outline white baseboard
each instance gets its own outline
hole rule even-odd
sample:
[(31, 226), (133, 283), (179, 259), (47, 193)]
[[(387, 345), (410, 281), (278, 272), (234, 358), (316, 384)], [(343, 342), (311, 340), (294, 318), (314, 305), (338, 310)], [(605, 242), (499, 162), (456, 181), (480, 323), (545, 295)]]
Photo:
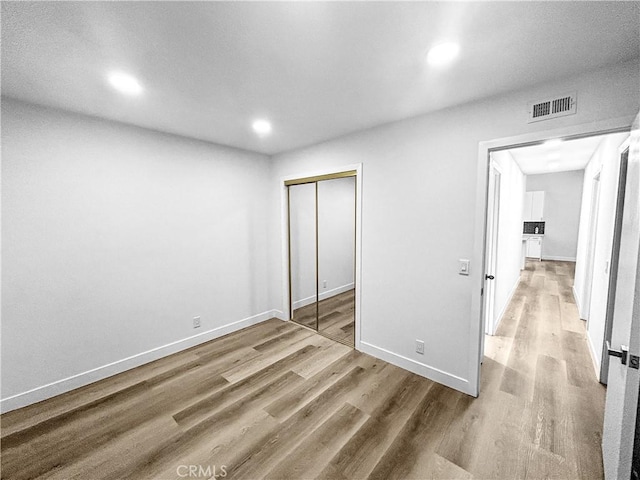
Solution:
[(360, 351), (368, 354), (416, 374), (422, 376), (469, 395), (474, 395), (469, 384), (468, 380), (449, 373), (395, 353), (364, 341), (360, 341)]
[(0, 412), (3, 413), (30, 405), (84, 386), (142, 365), (239, 330), (262, 322), (275, 317), (279, 318), (283, 316), (279, 310), (270, 310), (265, 312), (200, 333), (111, 363), (82, 373), (5, 398), (0, 400)]
[(503, 306), (501, 311), (497, 318), (497, 320), (495, 324), (491, 330), (489, 334), (493, 336), (497, 330), (509, 305), (511, 302), (513, 297), (519, 285), (521, 278), (519, 275), (510, 292), (507, 300)]
[(319, 300), (323, 300), (354, 289), (355, 285), (352, 281), (351, 283), (323, 292), (319, 293)]
[(550, 260), (561, 261), (576, 262), (576, 257), (555, 256), (547, 255), (543, 255), (541, 260)]
[(575, 303), (576, 303), (577, 308), (580, 319), (582, 319), (582, 312), (581, 308), (579, 295), (578, 295), (574, 284), (572, 287), (572, 291)]
[(594, 372), (597, 380), (600, 381), (600, 358), (598, 358), (590, 336), (587, 330), (586, 336), (589, 349), (590, 355), (592, 359), (592, 363), (594, 368)]
[[(320, 301), (348, 291), (354, 289), (355, 287), (354, 283), (350, 283), (324, 292), (319, 293), (319, 299)], [(303, 299), (295, 301), (293, 304), (293, 308), (296, 309), (300, 308), (315, 302), (317, 296), (313, 295)]]
[(307, 297), (293, 302), (293, 306), (292, 306), (294, 310), (305, 306), (315, 302), (316, 301), (316, 297), (314, 294), (313, 296)]

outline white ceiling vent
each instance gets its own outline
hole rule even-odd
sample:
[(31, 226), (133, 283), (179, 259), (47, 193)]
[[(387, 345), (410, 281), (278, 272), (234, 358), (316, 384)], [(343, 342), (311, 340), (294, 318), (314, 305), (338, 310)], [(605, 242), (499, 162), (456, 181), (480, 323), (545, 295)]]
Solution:
[(575, 93), (556, 96), (543, 100), (531, 102), (528, 105), (528, 123), (554, 118), (562, 116), (571, 115), (576, 113), (577, 102)]

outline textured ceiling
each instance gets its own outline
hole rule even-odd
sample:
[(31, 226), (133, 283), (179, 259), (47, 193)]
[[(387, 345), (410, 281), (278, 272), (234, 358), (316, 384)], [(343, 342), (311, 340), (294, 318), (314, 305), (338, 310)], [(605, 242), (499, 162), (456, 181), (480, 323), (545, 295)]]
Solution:
[[(298, 148), (369, 127), (574, 74), (637, 57), (640, 51), (640, 2), (358, 2), (2, 2), (2, 94), (11, 97), (269, 154)], [(428, 68), (424, 59), (429, 46), (443, 39), (454, 39), (462, 45), (459, 59), (450, 69), (436, 70)], [(126, 97), (114, 91), (107, 83), (106, 74), (115, 68), (136, 75), (145, 90), (139, 97)], [(260, 116), (272, 120), (273, 134), (261, 139), (251, 131), (251, 122)]]

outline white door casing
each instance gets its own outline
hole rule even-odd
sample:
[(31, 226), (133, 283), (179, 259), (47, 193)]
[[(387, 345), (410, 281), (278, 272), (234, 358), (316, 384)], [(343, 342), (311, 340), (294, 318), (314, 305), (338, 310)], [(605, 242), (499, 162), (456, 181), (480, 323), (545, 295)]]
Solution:
[(581, 302), (581, 307), (580, 318), (587, 321), (587, 329), (589, 324), (592, 288), (594, 273), (594, 264), (596, 248), (596, 241), (598, 225), (598, 218), (600, 203), (600, 170), (594, 176), (592, 181), (590, 213), (589, 214), (589, 236), (587, 250), (587, 267), (586, 265), (587, 278), (585, 282), (585, 286), (584, 296)]

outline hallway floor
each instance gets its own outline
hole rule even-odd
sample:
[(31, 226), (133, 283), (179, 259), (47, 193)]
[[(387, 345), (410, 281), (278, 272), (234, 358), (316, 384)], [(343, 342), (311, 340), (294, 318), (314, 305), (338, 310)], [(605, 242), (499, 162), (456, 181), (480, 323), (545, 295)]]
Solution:
[(495, 426), (492, 433), (488, 427), (477, 430), (484, 439), (475, 442), (477, 449), (469, 460), (457, 463), (481, 478), (563, 478), (597, 479), (603, 477), (601, 447), (601, 440), (606, 388), (598, 382), (586, 340), (585, 322), (580, 320), (572, 292), (575, 263), (569, 262), (530, 260), (521, 274), (521, 281), (494, 337), (486, 337), (484, 364), (482, 370), (481, 397), (459, 421), (468, 426), (467, 433), (476, 429), (474, 415)]
[(602, 479), (600, 444), (605, 389), (596, 381), (586, 343), (583, 322), (579, 320), (571, 295), (572, 264), (557, 262), (530, 263), (496, 336), (487, 339), (480, 398), (475, 399), (330, 340), (292, 323), (273, 319), (54, 398), (2, 415), (2, 478), (150, 479), (183, 478), (195, 467), (196, 478), (280, 479), (506, 479)]

